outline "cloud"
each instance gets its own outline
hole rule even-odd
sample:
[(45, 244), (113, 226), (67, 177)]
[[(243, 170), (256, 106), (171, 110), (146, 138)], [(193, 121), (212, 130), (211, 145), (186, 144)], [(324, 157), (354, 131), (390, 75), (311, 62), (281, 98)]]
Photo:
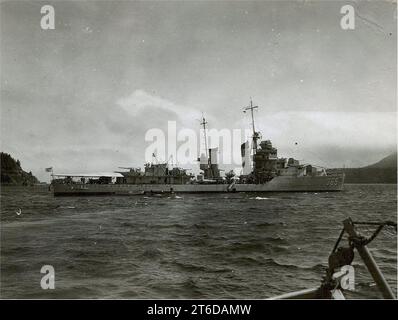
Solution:
[(146, 107), (154, 107), (164, 109), (168, 111), (176, 112), (182, 108), (174, 103), (162, 98), (155, 95), (152, 95), (145, 91), (140, 89), (136, 89), (138, 90), (133, 91), (129, 96), (121, 98), (117, 100), (117, 104), (131, 115), (134, 116), (141, 112), (144, 112)]
[[(38, 27), (37, 16), (40, 5), (18, 1), (2, 3), (1, 58), (2, 80), (1, 103), (1, 148), (19, 158), (26, 168), (40, 175), (45, 167), (54, 166), (57, 170), (86, 171), (109, 171), (118, 166), (142, 165), (146, 131), (151, 128), (167, 129), (167, 120), (175, 120), (179, 130), (183, 127), (199, 131), (202, 110), (210, 128), (250, 128), (250, 116), (240, 113), (251, 97), (261, 107), (256, 114), (256, 127), (263, 133), (263, 137), (271, 139), (282, 155), (295, 155), (291, 148), (296, 140), (305, 160), (313, 152), (333, 166), (351, 158), (367, 165), (391, 150), (396, 141), (396, 32), (396, 5), (388, 3), (357, 2), (359, 15), (372, 22), (359, 18), (355, 32), (342, 32), (339, 23), (339, 3), (240, 2), (232, 4), (208, 2), (193, 3), (151, 2), (64, 2), (57, 4), (58, 15), (62, 21), (52, 32), (44, 32)], [(373, 22), (381, 26), (386, 33), (375, 32)]]
[[(190, 126), (193, 125), (198, 126), (198, 119), (200, 118), (201, 112), (197, 108), (185, 105), (181, 105), (159, 96), (153, 93), (153, 94), (141, 89), (135, 89), (130, 95), (117, 99), (116, 104), (133, 117), (138, 117), (147, 114), (149, 110), (154, 111), (158, 113), (154, 119), (159, 118), (167, 124), (167, 120), (174, 120), (186, 126)], [(158, 114), (163, 114), (168, 115), (168, 118), (160, 118)]]

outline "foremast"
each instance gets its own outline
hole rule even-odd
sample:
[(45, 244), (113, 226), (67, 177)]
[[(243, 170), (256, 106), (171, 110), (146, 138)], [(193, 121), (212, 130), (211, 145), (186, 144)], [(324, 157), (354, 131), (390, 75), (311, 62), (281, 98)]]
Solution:
[(277, 149), (273, 147), (270, 140), (262, 141), (258, 142), (261, 140), (261, 136), (260, 132), (256, 131), (254, 116), (254, 110), (259, 108), (259, 106), (253, 104), (252, 98), (250, 101), (250, 105), (244, 108), (244, 113), (250, 111), (251, 117), (251, 122), (253, 134), (252, 137), (252, 170), (248, 177), (248, 182), (261, 183), (265, 183), (276, 177), (278, 168), (281, 164), (278, 163), (277, 153)]
[(254, 109), (258, 109), (260, 107), (256, 106), (253, 106), (253, 102), (251, 98), (250, 101), (250, 105), (246, 107), (245, 107), (243, 112), (246, 113), (249, 109), (251, 113), (251, 121), (253, 133), (252, 139), (253, 141), (253, 156), (256, 154), (257, 150), (257, 140), (261, 139), (260, 138), (260, 135), (258, 131), (257, 133), (255, 129), (254, 112), (253, 114)]

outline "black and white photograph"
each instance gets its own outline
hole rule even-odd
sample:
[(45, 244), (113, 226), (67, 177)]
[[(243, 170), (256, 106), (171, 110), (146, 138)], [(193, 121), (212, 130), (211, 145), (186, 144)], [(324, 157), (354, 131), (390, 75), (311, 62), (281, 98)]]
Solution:
[(218, 316), (253, 317), (259, 300), (265, 307), (277, 300), (380, 300), (397, 298), (397, 0), (344, 1), (302, 0), (270, 1), (172, 1), (94, 0), (0, 1), (0, 67), (1, 73), (0, 116), (1, 186), (0, 299), (5, 300), (130, 300), (155, 301), (140, 311), (148, 319)]

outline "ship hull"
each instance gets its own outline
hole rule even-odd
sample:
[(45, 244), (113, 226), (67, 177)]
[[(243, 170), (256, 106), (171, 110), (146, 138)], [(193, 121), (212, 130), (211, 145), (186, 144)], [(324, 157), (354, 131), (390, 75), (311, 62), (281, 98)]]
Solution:
[(71, 184), (53, 184), (53, 191), (55, 196), (106, 195), (137, 195), (157, 193), (218, 193), (241, 192), (321, 192), (342, 191), (344, 186), (344, 174), (339, 175), (323, 176), (305, 176), (301, 177), (285, 176), (279, 176), (264, 184), (236, 184), (232, 185), (224, 184), (83, 184), (79, 183)]

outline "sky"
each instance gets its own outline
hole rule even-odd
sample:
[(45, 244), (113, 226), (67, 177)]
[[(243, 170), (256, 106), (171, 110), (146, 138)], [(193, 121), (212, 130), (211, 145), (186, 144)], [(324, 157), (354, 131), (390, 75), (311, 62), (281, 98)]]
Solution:
[[(161, 2), (105, 1), (1, 1), (1, 150), (20, 160), (24, 169), (31, 172), (44, 182), (49, 178), (44, 168), (52, 166), (55, 172), (79, 172), (114, 171), (119, 166), (142, 166), (144, 162), (145, 134), (151, 127), (165, 130), (168, 121), (176, 121), (178, 128), (200, 129), (199, 120), (203, 111), (211, 128), (250, 129), (250, 118), (241, 112), (251, 99), (259, 108), (255, 111), (256, 126), (264, 138), (272, 140), (280, 155), (328, 167), (355, 167), (371, 164), (396, 150), (397, 22), (396, 1), (256, 1), (165, 1)], [(349, 3), (355, 8), (355, 30), (342, 30), (340, 7)], [(42, 30), (40, 9), (45, 4), (52, 4), (55, 10), (55, 30)]]

